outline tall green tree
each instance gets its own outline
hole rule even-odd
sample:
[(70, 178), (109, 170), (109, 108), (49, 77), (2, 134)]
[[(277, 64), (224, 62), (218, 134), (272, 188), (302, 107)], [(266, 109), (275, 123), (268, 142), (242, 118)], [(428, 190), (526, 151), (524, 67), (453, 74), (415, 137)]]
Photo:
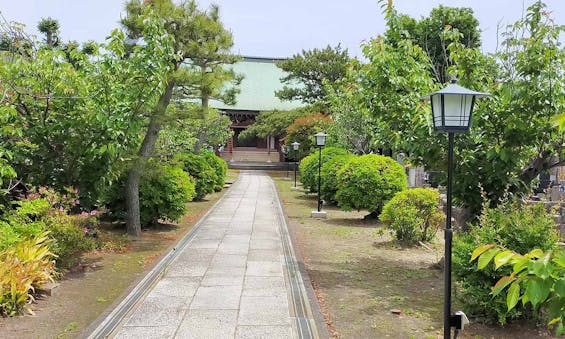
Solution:
[[(447, 74), (447, 69), (453, 64), (448, 46), (455, 41), (462, 44), (466, 48), (479, 48), (481, 44), (479, 24), (471, 8), (455, 8), (441, 5), (433, 9), (428, 16), (418, 20), (403, 14), (396, 13), (391, 1), (386, 4), (385, 14), (389, 28), (385, 34), (387, 41), (395, 46), (402, 40), (409, 39), (415, 44), (421, 47), (429, 56), (432, 64), (431, 71), (437, 83), (447, 83), (450, 79), (450, 74)], [(445, 34), (448, 32), (456, 32), (456, 34)]]
[(324, 86), (324, 82), (331, 84), (343, 78), (346, 73), (346, 68), (349, 60), (348, 51), (339, 45), (335, 47), (328, 46), (322, 49), (305, 50), (289, 59), (277, 62), (277, 66), (288, 74), (280, 80), (285, 85), (281, 90), (276, 92), (276, 96), (283, 100), (298, 100), (307, 104), (322, 103), (326, 102), (327, 91)]
[(57, 20), (50, 17), (44, 18), (40, 20), (37, 27), (39, 31), (45, 35), (45, 42), (47, 46), (53, 47), (58, 45), (60, 41), (59, 40), (59, 30), (60, 26)]
[(18, 180), (30, 185), (48, 185), (61, 190), (66, 186), (79, 187), (82, 204), (96, 204), (100, 195), (117, 174), (111, 174), (118, 160), (127, 156), (132, 147), (139, 143), (139, 129), (144, 118), (142, 113), (154, 100), (156, 91), (162, 82), (163, 64), (159, 59), (170, 59), (158, 20), (147, 18), (147, 43), (135, 49), (129, 58), (125, 58), (124, 33), (117, 30), (112, 33), (103, 53), (92, 58), (78, 50), (73, 51), (73, 58), (81, 67), (76, 67), (67, 59), (64, 50), (48, 48), (35, 48), (39, 43), (31, 40), (26, 44), (32, 46), (23, 53), (18, 49), (10, 51), (0, 62), (0, 79), (4, 94), (0, 101), (0, 109), (7, 114), (2, 141), (11, 144), (11, 164), (18, 174)]
[[(121, 21), (131, 38), (143, 37), (143, 31), (144, 23), (142, 13), (151, 11), (160, 18), (168, 35), (172, 40), (173, 54), (169, 61), (169, 71), (165, 74), (164, 89), (160, 95), (157, 103), (148, 114), (148, 122), (140, 148), (128, 174), (126, 185), (126, 197), (127, 215), (126, 222), (128, 233), (134, 236), (138, 236), (140, 232), (139, 191), (139, 185), (141, 174), (148, 158), (154, 155), (156, 143), (161, 129), (172, 120), (178, 119), (180, 116), (170, 115), (168, 108), (176, 89), (185, 87), (205, 89), (205, 93), (201, 93), (203, 100), (207, 100), (214, 92), (211, 88), (221, 87), (224, 81), (212, 82), (203, 87), (199, 81), (204, 79), (194, 78), (189, 66), (188, 71), (182, 67), (185, 63), (190, 65), (192, 58), (198, 60), (207, 56), (211, 59), (217, 58), (225, 53), (233, 43), (227, 31), (221, 31), (216, 9), (207, 12), (199, 10), (195, 1), (187, 1), (177, 4), (170, 0), (160, 0), (148, 1), (132, 0), (126, 4), (127, 16)], [(206, 62), (205, 67), (212, 67), (212, 62)]]
[[(565, 110), (565, 101), (559, 93), (563, 92), (565, 56), (558, 37), (563, 28), (553, 22), (543, 3), (537, 2), (528, 9), (525, 16), (510, 27), (504, 35), (503, 49), (495, 55), (485, 55), (477, 48), (467, 48), (458, 32), (448, 29), (443, 32), (453, 41), (448, 47), (451, 65), (447, 72), (458, 77), (463, 86), (492, 94), (491, 98), (478, 101), (475, 106), (470, 133), (457, 135), (455, 151), (456, 161), (454, 191), (454, 197), (476, 215), (481, 207), (484, 194), (494, 206), (507, 194), (529, 194), (534, 179), (542, 172), (563, 163), (563, 135), (551, 125), (552, 117)], [(413, 162), (423, 164), (427, 169), (445, 170), (446, 136), (432, 131), (429, 103), (419, 101), (419, 96), (429, 93), (443, 85), (433, 83), (431, 74), (427, 70), (430, 64), (425, 51), (408, 37), (395, 44), (377, 39), (365, 46), (364, 52), (369, 62), (356, 77), (361, 80), (358, 92), (360, 101), (377, 120), (376, 136), (396, 149), (408, 152)]]

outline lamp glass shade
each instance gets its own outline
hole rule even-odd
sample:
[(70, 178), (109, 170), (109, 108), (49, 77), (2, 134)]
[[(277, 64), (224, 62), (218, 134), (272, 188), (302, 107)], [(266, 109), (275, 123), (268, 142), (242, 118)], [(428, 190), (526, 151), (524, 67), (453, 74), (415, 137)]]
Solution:
[(441, 131), (450, 133), (465, 132), (469, 130), (474, 103), (476, 97), (488, 96), (491, 94), (477, 92), (467, 89), (456, 84), (456, 80), (452, 80), (452, 83), (448, 85), (440, 91), (427, 95), (422, 99), (430, 99), (432, 109), (434, 130)]
[(323, 133), (324, 132), (320, 132), (314, 135), (316, 144), (316, 146), (321, 147), (325, 146), (325, 145), (327, 134)]
[(295, 149), (295, 151), (299, 149), (300, 143), (296, 142), (294, 142), (291, 144), (293, 148), (294, 151)]
[(431, 100), (433, 116), (434, 127), (436, 130), (449, 132), (464, 132), (468, 130), (470, 126), (471, 117), (475, 96), (471, 95), (453, 94), (437, 94), (431, 96)]

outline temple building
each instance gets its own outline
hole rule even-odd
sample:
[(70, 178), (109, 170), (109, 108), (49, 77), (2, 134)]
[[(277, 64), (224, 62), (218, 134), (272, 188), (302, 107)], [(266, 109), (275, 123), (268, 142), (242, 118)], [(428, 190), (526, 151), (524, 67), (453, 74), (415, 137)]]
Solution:
[(283, 88), (281, 80), (286, 74), (276, 66), (275, 62), (282, 59), (249, 57), (245, 57), (240, 61), (232, 66), (235, 72), (244, 76), (240, 86), (240, 92), (236, 97), (236, 105), (227, 105), (217, 101), (211, 101), (210, 106), (219, 109), (229, 116), (232, 122), (231, 127), (234, 133), (220, 153), (221, 157), (230, 162), (276, 162), (283, 161), (284, 157), (281, 148), (281, 141), (274, 137), (260, 138), (243, 141), (238, 140), (239, 134), (255, 122), (256, 117), (263, 111), (282, 110), (291, 110), (304, 105), (299, 101), (282, 101), (275, 96), (275, 92)]

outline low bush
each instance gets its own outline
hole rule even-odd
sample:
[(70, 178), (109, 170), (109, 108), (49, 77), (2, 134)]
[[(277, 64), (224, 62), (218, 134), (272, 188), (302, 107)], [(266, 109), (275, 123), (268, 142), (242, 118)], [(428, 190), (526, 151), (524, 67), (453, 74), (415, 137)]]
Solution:
[(544, 251), (553, 249), (557, 246), (558, 236), (555, 223), (551, 214), (547, 212), (542, 204), (520, 206), (515, 203), (507, 203), (495, 208), (484, 208), (483, 212), (477, 225), (473, 225), (468, 233), (460, 235), (454, 238), (453, 256), (453, 272), (458, 288), (457, 296), (463, 305), (466, 313), (483, 322), (504, 324), (508, 321), (526, 317), (533, 317), (534, 313), (526, 306), (519, 304), (508, 312), (506, 300), (507, 296), (505, 291), (493, 297), (491, 288), (502, 277), (511, 273), (511, 268), (507, 267), (496, 269), (489, 267), (479, 271), (474, 263), (470, 262), (472, 252), (479, 246), (489, 244), (495, 244), (519, 253), (527, 253), (536, 248)]
[[(317, 192), (318, 178), (319, 155), (319, 151), (317, 150), (312, 153), (303, 159), (302, 159), (299, 167), (300, 175), (300, 180), (304, 188), (305, 188), (311, 192)], [(350, 153), (343, 149), (335, 147), (324, 147), (322, 151), (321, 159), (322, 165), (339, 155), (346, 155)]]
[(337, 179), (338, 183), (338, 190), (336, 194), (336, 199), (340, 208), (347, 211), (352, 210), (368, 210), (373, 215), (378, 217), (385, 203), (393, 197), (396, 193), (405, 189), (407, 185), (407, 178), (403, 167), (391, 158), (374, 154), (368, 154), (351, 159), (342, 169), (338, 171)]
[(440, 194), (436, 189), (422, 188), (415, 188), (406, 190), (399, 192), (385, 205), (379, 218), (394, 235), (399, 242), (408, 245), (414, 245), (421, 241), (426, 242), (432, 240), (445, 218), (444, 214), (439, 209)]
[(195, 184), (192, 178), (180, 168), (168, 165), (150, 169), (143, 177), (140, 187), (140, 204), (141, 222), (145, 225), (150, 225), (154, 224), (160, 219), (164, 219), (174, 221), (178, 221), (182, 215), (186, 214), (186, 204), (194, 199), (195, 193)]
[(56, 273), (53, 260), (55, 256), (50, 250), (50, 241), (44, 232), (43, 234), (21, 241), (8, 248), (6, 248), (0, 251), (0, 289), (0, 315), (5, 316), (12, 316), (22, 313), (33, 299), (32, 293), (34, 292), (35, 288), (40, 287), (47, 282), (52, 281)]
[(337, 175), (338, 171), (350, 161), (355, 156), (351, 154), (346, 154), (344, 155), (339, 155), (335, 156), (323, 164), (321, 170), (321, 196), (323, 200), (332, 203), (336, 203), (337, 201), (335, 196), (337, 192)]
[(216, 174), (216, 179), (214, 189), (217, 192), (221, 191), (224, 186), (228, 167), (226, 161), (221, 158), (217, 156), (212, 152), (208, 151), (201, 152), (203, 157), (206, 161), (214, 170)]
[(195, 200), (201, 200), (208, 194), (214, 192), (214, 188), (216, 187), (218, 181), (216, 172), (212, 166), (210, 166), (203, 156), (190, 153), (186, 153), (176, 157), (175, 160), (183, 170), (193, 178), (195, 182)]
[(87, 213), (80, 215), (69, 215), (65, 212), (56, 210), (45, 218), (46, 228), (49, 232), (49, 237), (54, 240), (50, 245), (51, 250), (57, 257), (57, 267), (70, 267), (77, 262), (79, 258), (76, 254), (86, 251), (91, 250), (96, 248), (97, 244), (93, 237), (88, 236), (93, 229), (96, 222), (95, 216)]

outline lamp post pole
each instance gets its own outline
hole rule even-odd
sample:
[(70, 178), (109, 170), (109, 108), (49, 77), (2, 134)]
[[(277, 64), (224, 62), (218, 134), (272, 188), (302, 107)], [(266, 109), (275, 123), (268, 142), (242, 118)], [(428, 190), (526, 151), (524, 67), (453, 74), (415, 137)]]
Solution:
[(452, 263), (452, 246), (453, 232), (451, 223), (452, 207), (452, 188), (453, 166), (454, 132), (448, 132), (448, 166), (447, 189), (446, 223), (445, 233), (444, 272), (444, 284), (445, 288), (444, 297), (444, 338), (451, 338), (451, 291), (452, 283), (451, 279)]
[(321, 189), (321, 176), (322, 154), (322, 148), (325, 146), (327, 134), (323, 133), (324, 132), (320, 132), (314, 135), (315, 139), (315, 143), (319, 150), (318, 176), (318, 198), (317, 211), (312, 211), (312, 216), (318, 218), (326, 218), (326, 213), (322, 212)]
[(322, 147), (319, 147), (319, 157), (318, 176), (318, 190), (317, 188), (318, 196), (318, 200), (317, 211), (320, 212), (321, 210), (321, 204), (322, 206), (321, 199), (321, 159), (322, 161), (321, 155)]
[(463, 312), (458, 312), (454, 315), (451, 314), (451, 299), (452, 281), (451, 277), (452, 269), (452, 246), (453, 232), (451, 223), (452, 215), (452, 185), (454, 161), (453, 148), (454, 150), (454, 133), (464, 133), (469, 130), (475, 98), (487, 96), (491, 94), (476, 92), (458, 85), (456, 79), (452, 79), (451, 83), (441, 90), (423, 97), (422, 99), (430, 99), (432, 111), (432, 119), (435, 131), (448, 133), (448, 164), (446, 218), (445, 235), (444, 270), (444, 303), (443, 316), (444, 338), (447, 339), (451, 338), (451, 327), (458, 329), (462, 329), (464, 324), (469, 322)]
[(297, 187), (297, 171), (298, 163), (299, 162), (295, 161), (294, 166), (294, 187)]
[(298, 152), (300, 144), (300, 143), (295, 141), (291, 144), (294, 151), (294, 161), (295, 159), (294, 166), (294, 189), (298, 188), (297, 187), (297, 175), (298, 157)]

